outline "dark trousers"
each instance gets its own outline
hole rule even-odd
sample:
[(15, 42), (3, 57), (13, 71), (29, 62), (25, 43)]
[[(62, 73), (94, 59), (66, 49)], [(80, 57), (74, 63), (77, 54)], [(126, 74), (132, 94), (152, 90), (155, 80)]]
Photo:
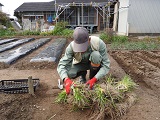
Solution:
[(91, 79), (96, 75), (100, 68), (101, 67), (92, 67), (90, 63), (89, 61), (89, 63), (85, 64), (87, 63), (80, 63), (72, 65), (72, 66), (68, 72), (68, 74), (69, 78), (74, 79), (80, 76), (86, 76), (87, 72), (87, 70), (90, 70), (89, 74), (89, 78)]

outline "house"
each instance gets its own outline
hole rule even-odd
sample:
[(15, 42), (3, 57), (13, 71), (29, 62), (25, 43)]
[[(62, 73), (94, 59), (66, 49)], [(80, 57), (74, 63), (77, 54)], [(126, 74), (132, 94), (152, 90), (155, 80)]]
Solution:
[(2, 6), (4, 6), (4, 5), (0, 3), (0, 10), (2, 13)]
[[(118, 22), (114, 21), (115, 25), (113, 28), (117, 31), (118, 34), (123, 35), (138, 35), (136, 34), (143, 35), (155, 35), (160, 34), (160, 13), (159, 15), (160, 7), (160, 0), (119, 0), (119, 5), (115, 5), (115, 6), (119, 6), (118, 9)], [(119, 26), (117, 27), (116, 28), (116, 23)]]
[(28, 30), (37, 30), (37, 26), (36, 24), (39, 19), (41, 24), (40, 29), (44, 29), (48, 26), (56, 24), (56, 22), (61, 21), (65, 21), (69, 22), (67, 27), (74, 28), (78, 26), (82, 26), (85, 27), (91, 32), (94, 30), (98, 31), (103, 29), (107, 27), (108, 28), (112, 28), (114, 19), (114, 14), (109, 13), (113, 13), (114, 7), (117, 1), (118, 0), (64, 0), (54, 0), (56, 1), (46, 2), (36, 2), (24, 3), (20, 6), (14, 11), (14, 15), (21, 19), (22, 21), (23, 29)]
[[(88, 28), (91, 34), (93, 30), (100, 31), (98, 30), (102, 30), (107, 27), (112, 27), (113, 19), (113, 13), (112, 15), (109, 13), (113, 12), (114, 5), (116, 2), (117, 1), (101, 0), (65, 0), (67, 1), (61, 0), (57, 0), (56, 3), (57, 7), (58, 6), (56, 14), (56, 17), (58, 17), (58, 20), (62, 21), (66, 21), (70, 24), (67, 26), (74, 28), (78, 26), (82, 26), (87, 28), (87, 30)], [(62, 11), (59, 11), (60, 10)]]
[[(52, 2), (30, 2), (24, 3), (17, 8), (14, 12), (14, 16), (15, 16), (19, 19), (21, 20), (21, 24), (22, 24), (24, 30), (36, 30), (41, 29), (41, 30), (48, 25), (52, 24), (52, 19), (50, 19), (54, 16), (55, 12), (55, 3), (54, 1)], [(40, 26), (36, 23), (41, 23), (40, 28), (37, 28)]]
[(64, 0), (54, 0), (56, 1), (46, 2), (38, 2), (24, 3), (15, 10), (15, 16), (21, 18), (24, 30), (25, 29), (29, 29), (31, 30), (36, 29), (36, 22), (38, 17), (41, 21), (41, 29), (43, 29), (48, 26), (56, 24), (56, 22), (61, 21), (65, 21), (69, 22), (67, 27), (74, 28), (78, 26), (81, 26), (86, 27), (91, 33), (93, 30), (100, 31), (98, 30), (103, 30), (106, 28), (110, 28), (115, 32), (120, 35), (130, 35), (139, 34), (143, 35), (150, 34), (155, 34), (155, 35), (160, 33), (160, 22), (159, 24), (160, 18), (159, 12), (160, 10), (160, 0), (124, 0)]

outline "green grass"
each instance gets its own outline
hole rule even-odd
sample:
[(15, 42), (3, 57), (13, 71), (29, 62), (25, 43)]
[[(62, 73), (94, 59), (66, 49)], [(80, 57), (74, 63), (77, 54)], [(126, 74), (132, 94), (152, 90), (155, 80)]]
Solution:
[(16, 35), (16, 32), (14, 30), (10, 29), (8, 30), (4, 29), (0, 29), (0, 37), (7, 37), (7, 36), (11, 37)]
[(155, 40), (149, 37), (142, 40), (136, 41), (129, 41), (127, 36), (113, 35), (113, 34), (111, 35), (104, 32), (103, 31), (100, 35), (100, 39), (101, 39), (106, 43), (112, 44), (111, 45), (111, 50), (156, 50), (160, 49), (160, 37), (157, 37)]
[(128, 37), (126, 36), (122, 36), (114, 35), (112, 38), (112, 42), (114, 42), (123, 43), (128, 41)]
[(53, 31), (46, 32), (34, 31), (29, 30), (25, 30), (21, 32), (17, 32), (12, 28), (4, 29), (0, 29), (0, 37), (9, 37), (20, 36), (37, 35), (37, 36), (39, 35), (44, 36), (48, 36), (52, 35), (57, 36), (61, 36), (67, 38), (72, 38), (73, 32), (73, 30), (67, 29), (66, 26), (68, 23), (66, 22), (58, 22)]
[(160, 45), (159, 42), (153, 41), (148, 41), (150, 42), (146, 41), (135, 41), (137, 42), (132, 41), (128, 42), (130, 41), (122, 43), (116, 42), (112, 43), (111, 45), (111, 49), (114, 50), (156, 50), (160, 49)]
[(26, 35), (40, 35), (40, 31), (36, 31), (26, 30), (20, 33), (16, 33), (19, 35), (25, 36)]

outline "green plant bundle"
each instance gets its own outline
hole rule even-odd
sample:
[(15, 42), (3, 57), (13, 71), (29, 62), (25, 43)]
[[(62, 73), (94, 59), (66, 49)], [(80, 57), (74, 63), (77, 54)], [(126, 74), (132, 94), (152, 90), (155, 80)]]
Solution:
[(122, 94), (120, 93), (118, 89), (116, 89), (117, 82), (116, 79), (115, 79), (110, 75), (105, 78), (105, 82), (101, 84), (100, 85), (100, 86), (103, 90), (105, 94), (106, 98), (107, 96), (108, 103), (106, 103), (110, 106), (115, 107), (115, 103), (120, 102), (123, 98)]
[(58, 96), (55, 101), (55, 102), (60, 103), (66, 103), (67, 101), (67, 95), (65, 90), (61, 91), (58, 95)]
[(108, 83), (112, 85), (115, 84), (115, 80), (111, 75), (111, 74), (105, 77), (107, 78), (105, 80), (106, 84), (108, 84)]
[[(99, 113), (103, 113), (104, 114), (99, 114), (97, 118), (97, 114), (96, 113), (95, 119), (101, 117), (101, 115), (111, 116), (109, 117), (114, 118), (118, 115), (119, 116), (120, 116), (124, 114), (128, 109), (128, 108), (132, 106), (136, 99), (136, 96), (132, 94), (133, 93), (131, 91), (136, 87), (136, 83), (133, 82), (131, 78), (127, 75), (121, 80), (119, 81), (115, 81), (115, 79), (111, 77), (111, 74), (108, 78), (107, 76), (106, 79), (103, 83), (99, 84), (96, 84), (93, 90), (89, 90), (82, 84), (74, 83), (71, 87), (71, 91), (72, 91), (68, 97), (65, 91), (62, 91), (58, 96), (56, 100), (59, 103), (63, 103), (67, 102), (69, 104), (74, 105), (72, 106), (75, 110), (76, 109), (93, 108), (99, 111)], [(127, 94), (130, 93), (132, 93), (131, 94)]]
[(86, 95), (85, 96), (85, 92), (83, 88), (72, 87), (73, 93), (73, 104), (75, 107), (82, 108), (82, 109), (88, 107), (89, 105), (89, 101)]
[(124, 78), (122, 80), (118, 82), (116, 87), (120, 92), (124, 93), (125, 92), (129, 92), (130, 91), (137, 86), (135, 82), (134, 83), (130, 77), (126, 75), (125, 77), (124, 75)]
[(99, 109), (104, 110), (107, 104), (107, 98), (105, 94), (104, 93), (104, 89), (102, 89), (98, 84), (95, 88), (95, 92), (93, 101), (96, 101), (98, 103)]

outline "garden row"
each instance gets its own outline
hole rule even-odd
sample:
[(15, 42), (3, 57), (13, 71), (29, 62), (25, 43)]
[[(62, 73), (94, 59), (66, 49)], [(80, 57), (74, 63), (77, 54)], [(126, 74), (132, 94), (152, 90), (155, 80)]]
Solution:
[[(15, 38), (13, 39), (0, 40), (1, 45), (0, 46), (0, 63), (2, 63), (8, 65), (9, 65), (17, 60), (22, 57), (28, 54), (37, 49), (43, 45), (51, 40), (51, 38), (42, 38), (38, 39), (32, 38), (21, 39), (19, 40)], [(46, 61), (49, 62), (56, 62), (56, 61), (60, 56), (62, 52), (63, 49), (62, 49), (66, 43), (66, 39), (62, 38), (57, 38), (59, 39), (55, 39), (53, 43), (51, 44), (46, 48), (30, 60), (30, 62)], [(16, 49), (12, 49), (15, 48), (16, 46)], [(29, 44), (24, 44), (27, 43)], [(7, 51), (8, 50), (10, 51)]]

